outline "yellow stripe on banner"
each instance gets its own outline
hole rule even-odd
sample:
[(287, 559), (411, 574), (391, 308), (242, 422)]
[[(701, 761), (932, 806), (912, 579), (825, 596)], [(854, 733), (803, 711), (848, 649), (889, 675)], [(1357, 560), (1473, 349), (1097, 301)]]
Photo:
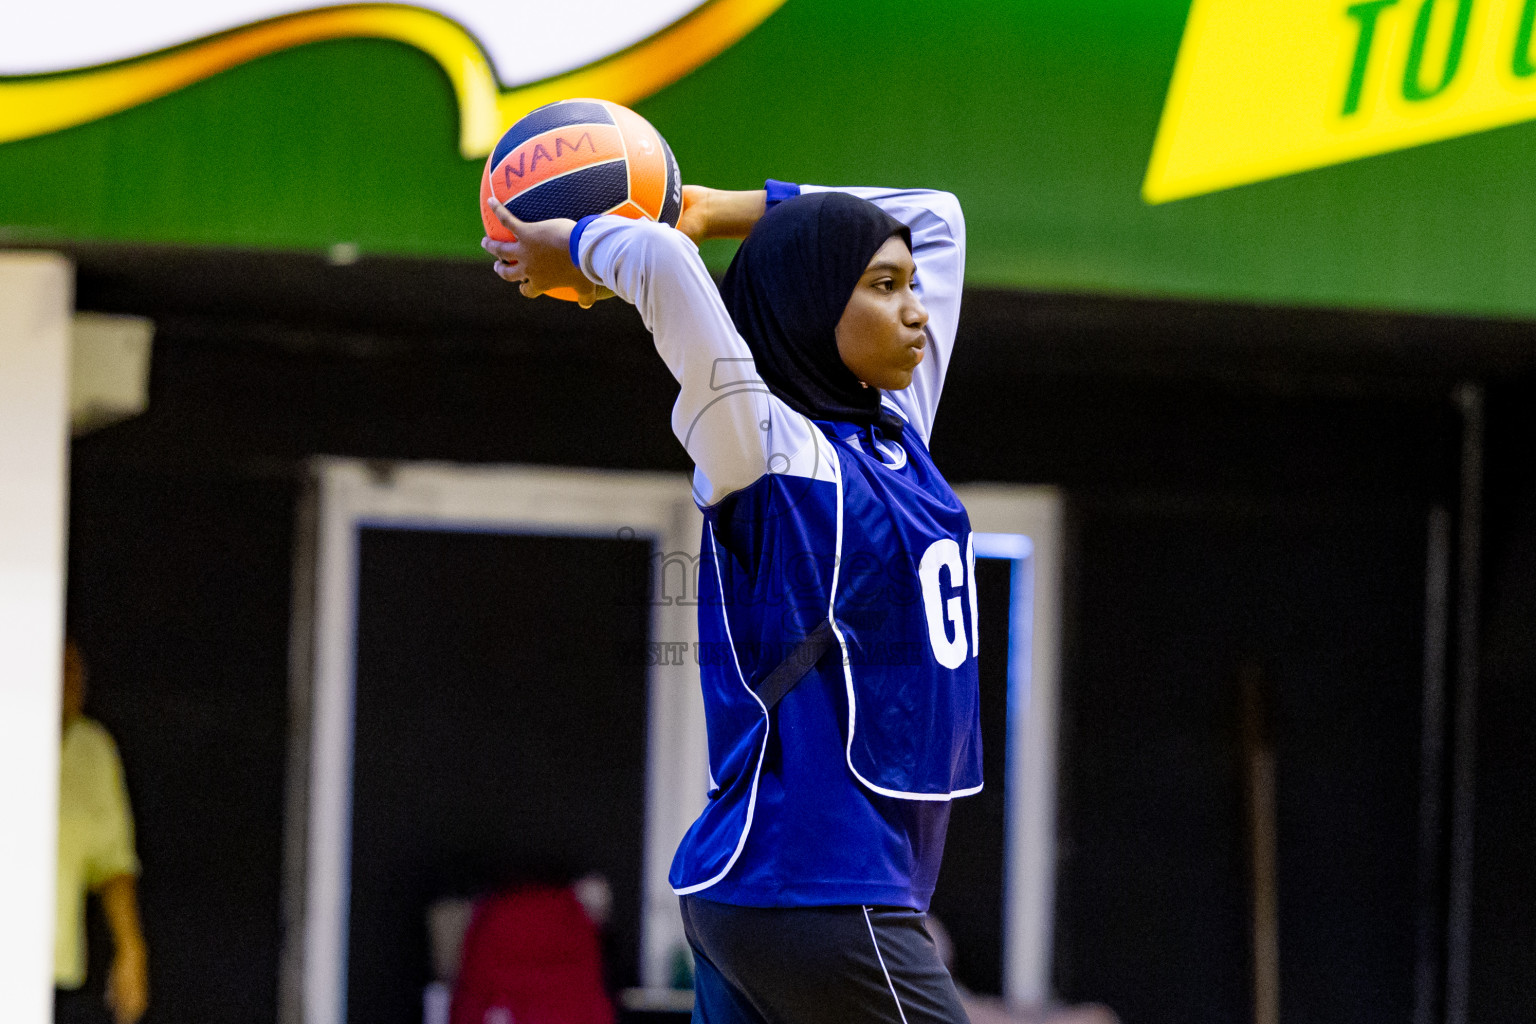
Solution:
[(1536, 0), (1209, 0), (1194, 0), (1143, 188), (1147, 202), (1161, 203), (1536, 118)]
[(629, 104), (649, 95), (716, 56), (765, 20), (785, 0), (713, 0), (647, 40), (584, 68), (540, 82), (503, 91), (477, 41), (455, 21), (433, 11), (401, 5), (373, 4), (319, 9), (276, 18), (133, 61), (47, 76), (0, 80), (0, 144), (37, 136), (83, 124), (152, 100), (252, 60), (306, 43), (349, 38), (381, 38), (407, 43), (430, 55), (450, 77), (460, 112), (460, 151), (466, 159), (486, 156), (509, 124), (533, 108), (574, 94)]
[[(628, 105), (654, 93), (713, 58), (754, 29), (783, 4), (786, 0), (714, 0), (660, 33), (608, 59), (570, 73), (501, 94), (499, 105), (502, 126), (508, 126), (536, 107), (570, 96), (593, 97)], [(483, 151), (488, 153), (494, 144), (493, 138)]]

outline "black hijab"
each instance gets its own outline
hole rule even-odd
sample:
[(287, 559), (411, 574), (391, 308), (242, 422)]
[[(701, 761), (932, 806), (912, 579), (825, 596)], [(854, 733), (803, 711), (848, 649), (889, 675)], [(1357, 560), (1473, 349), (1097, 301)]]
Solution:
[(785, 200), (766, 212), (739, 249), (719, 287), (726, 307), (752, 353), (759, 373), (772, 392), (797, 411), (813, 419), (880, 425), (886, 435), (899, 440), (903, 421), (881, 407), (881, 391), (863, 385), (839, 357), (834, 331), (860, 277), (877, 250), (895, 234), (910, 243), (910, 230), (870, 202), (842, 192), (817, 192)]

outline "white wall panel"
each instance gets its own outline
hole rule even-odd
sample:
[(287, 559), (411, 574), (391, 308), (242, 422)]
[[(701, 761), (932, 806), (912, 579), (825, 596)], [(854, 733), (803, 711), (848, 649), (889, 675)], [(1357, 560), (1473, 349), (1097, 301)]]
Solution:
[(68, 442), (68, 358), (71, 328), (73, 272), (69, 262), (52, 254), (0, 254), (0, 781), (0, 1005), (4, 1019), (19, 1024), (43, 1024), (51, 1019), (60, 696)]

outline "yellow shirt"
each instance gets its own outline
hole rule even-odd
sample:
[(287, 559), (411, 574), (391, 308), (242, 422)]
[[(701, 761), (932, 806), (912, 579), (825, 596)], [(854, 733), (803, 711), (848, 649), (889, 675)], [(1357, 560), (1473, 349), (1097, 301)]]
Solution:
[(55, 983), (59, 988), (74, 989), (84, 984), (86, 967), (84, 915), (87, 894), (120, 874), (138, 875), (139, 866), (134, 847), (133, 822), (118, 752), (110, 735), (101, 724), (83, 717), (72, 720), (63, 733), (60, 766), (60, 806), (56, 896)]

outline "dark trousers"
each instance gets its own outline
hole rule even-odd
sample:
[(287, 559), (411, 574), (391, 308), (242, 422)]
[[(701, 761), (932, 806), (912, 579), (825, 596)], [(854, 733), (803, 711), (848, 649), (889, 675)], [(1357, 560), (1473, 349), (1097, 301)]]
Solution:
[(798, 908), (753, 908), (714, 903), (691, 896), (681, 899), (686, 934), (695, 958), (695, 1024), (851, 1024), (886, 1021), (890, 1024), (969, 1024), (954, 985), (924, 927), (925, 915), (907, 908), (846, 906)]

